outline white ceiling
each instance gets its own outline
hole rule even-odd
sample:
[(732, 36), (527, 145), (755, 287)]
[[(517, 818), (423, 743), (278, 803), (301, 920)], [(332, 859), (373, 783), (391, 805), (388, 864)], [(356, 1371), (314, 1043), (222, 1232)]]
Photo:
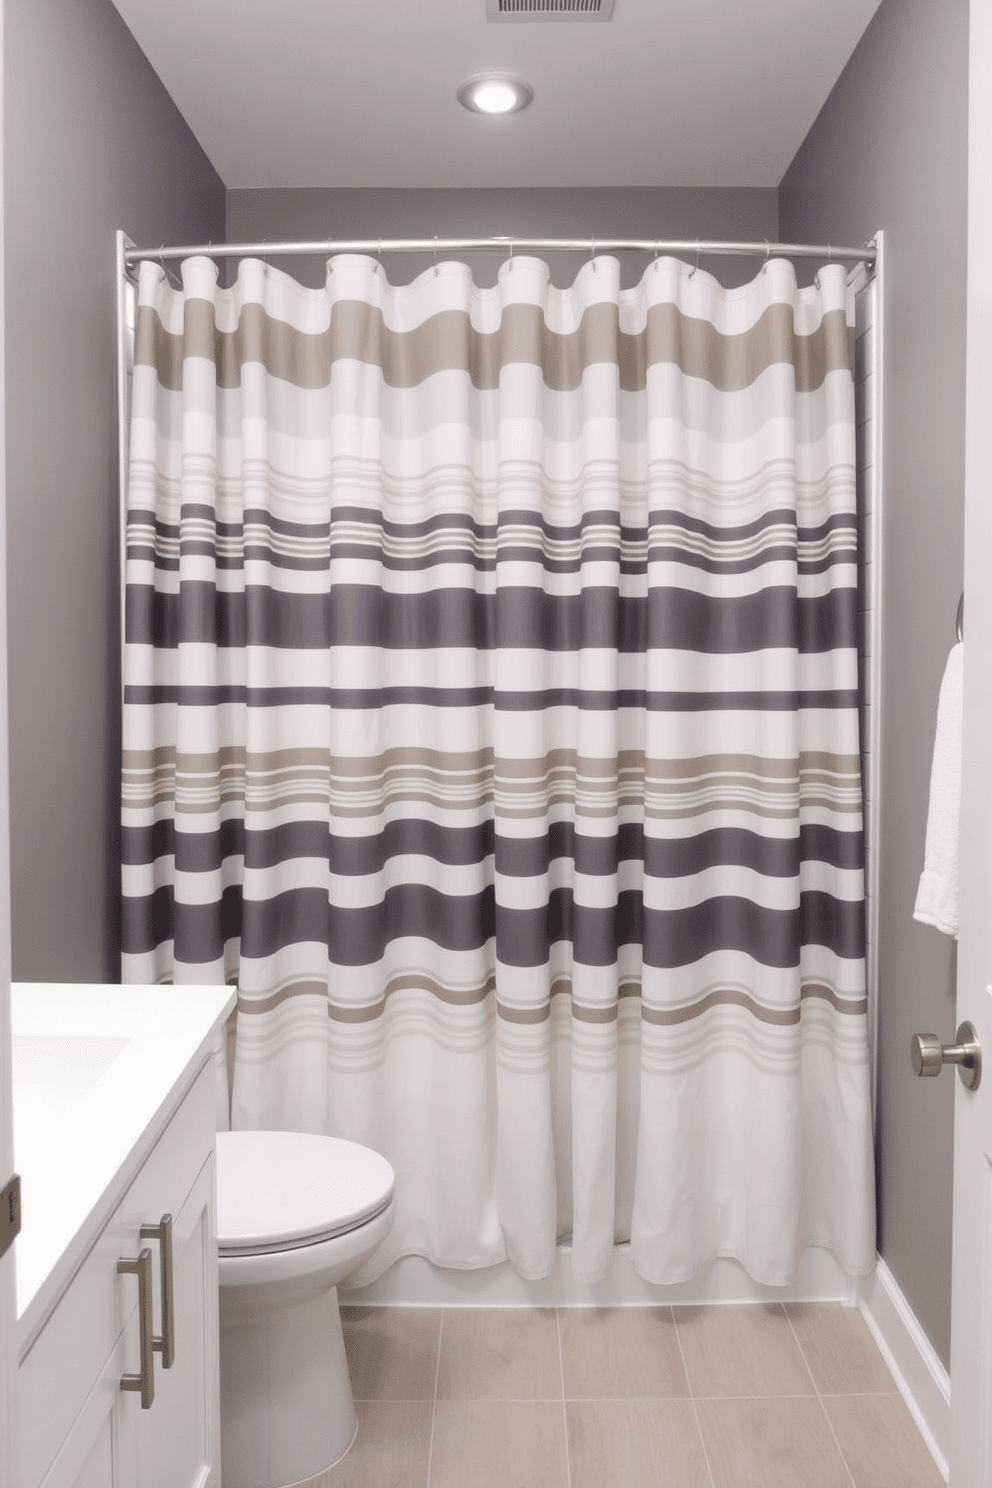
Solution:
[[(228, 188), (312, 186), (777, 186), (881, 0), (617, 0), (611, 23), (542, 22), (487, 23), (485, 0), (113, 0)], [(532, 84), (535, 102), (521, 115), (493, 119), (469, 114), (456, 101), (456, 89), (466, 77), (489, 69), (512, 72)]]

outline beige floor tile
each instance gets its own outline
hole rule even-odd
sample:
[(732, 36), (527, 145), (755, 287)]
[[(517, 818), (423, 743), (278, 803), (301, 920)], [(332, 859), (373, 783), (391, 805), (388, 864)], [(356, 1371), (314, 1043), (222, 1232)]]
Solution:
[(433, 1400), (434, 1393), (442, 1309), (386, 1308), (342, 1308), (342, 1325), (355, 1399), (390, 1400)]
[(571, 1488), (603, 1488), (607, 1485), (620, 1485), (624, 1488), (711, 1488), (711, 1480), (692, 1402), (685, 1400), (599, 1400), (566, 1403), (566, 1411)]
[(356, 1405), (358, 1428), (356, 1439), (350, 1450), (339, 1464), (309, 1484), (306, 1488), (427, 1488), (433, 1411), (433, 1401), (358, 1401)]
[(563, 1408), (560, 1401), (438, 1400), (436, 1407), (429, 1488), (568, 1488), (568, 1469)]
[(748, 1304), (673, 1308), (691, 1391), (697, 1397), (798, 1396), (815, 1394), (813, 1382), (782, 1305)]
[(554, 1310), (534, 1309), (455, 1309), (445, 1309), (442, 1331), (437, 1395), (440, 1399), (517, 1400), (562, 1400), (561, 1366), (557, 1322)]
[(893, 1393), (897, 1388), (860, 1311), (838, 1303), (786, 1303), (786, 1310), (794, 1329), (818, 1390), (827, 1394)]
[[(850, 1479), (819, 1399), (700, 1400), (696, 1407), (715, 1488), (850, 1488)], [(891, 1479), (888, 1488), (895, 1488), (896, 1479)]]
[(943, 1481), (902, 1398), (896, 1394), (835, 1396), (824, 1399), (824, 1405), (857, 1488), (891, 1488), (895, 1483), (901, 1488), (943, 1488)]
[(671, 1308), (628, 1307), (611, 1309), (565, 1308), (559, 1314), (565, 1399), (615, 1399), (649, 1397), (682, 1397), (690, 1394)]

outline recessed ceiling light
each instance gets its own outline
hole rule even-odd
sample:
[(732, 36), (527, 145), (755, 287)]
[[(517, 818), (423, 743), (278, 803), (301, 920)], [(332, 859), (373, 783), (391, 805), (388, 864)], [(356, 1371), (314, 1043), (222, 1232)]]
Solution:
[(486, 75), (473, 78), (465, 82), (458, 91), (458, 97), (463, 106), (470, 110), (486, 114), (503, 114), (523, 110), (533, 99), (533, 89), (521, 80), (499, 75)]

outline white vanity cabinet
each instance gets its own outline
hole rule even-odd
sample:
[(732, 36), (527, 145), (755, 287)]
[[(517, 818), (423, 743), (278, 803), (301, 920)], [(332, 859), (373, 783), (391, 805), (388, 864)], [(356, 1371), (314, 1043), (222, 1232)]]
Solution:
[[(211, 1036), (202, 1031), (196, 1049), (163, 1099), (160, 1090), (145, 1091), (143, 1117), (155, 1106), (140, 1132), (120, 1133), (120, 1152), (109, 1157), (116, 1178), (92, 1199), (89, 1215), (20, 1316), (19, 1406), (21, 1434), (21, 1488), (218, 1488), (220, 1477), (217, 1268), (215, 1208), (216, 1081)], [(119, 1270), (119, 1262), (135, 1260), (146, 1246), (151, 1254), (151, 1333), (158, 1340), (163, 1335), (162, 1242), (158, 1235), (141, 1235), (142, 1227), (158, 1226), (164, 1216), (171, 1216), (171, 1267), (174, 1361), (165, 1369), (161, 1350), (151, 1354), (154, 1397), (146, 1409), (139, 1390), (122, 1390), (121, 1378), (141, 1374), (139, 1276)], [(99, 1100), (95, 1095), (77, 1109), (77, 1118), (93, 1141), (108, 1138), (107, 1126), (94, 1117)], [(22, 1178), (26, 1235), (32, 1197), (31, 1166), (26, 1163)], [(17, 1023), (15, 1015), (15, 1154), (17, 1139)], [(40, 1179), (34, 1189), (39, 1205), (47, 1198)], [(86, 1160), (75, 1131), (77, 1163)], [(58, 1178), (53, 1164), (46, 1176), (49, 1186)], [(160, 996), (180, 989), (155, 989)], [(215, 1002), (223, 989), (210, 990)]]

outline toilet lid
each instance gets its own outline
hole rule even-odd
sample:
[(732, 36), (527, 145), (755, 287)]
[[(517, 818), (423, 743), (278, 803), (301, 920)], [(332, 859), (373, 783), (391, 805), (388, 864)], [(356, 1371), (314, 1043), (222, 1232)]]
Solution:
[(226, 1254), (252, 1254), (296, 1248), (354, 1230), (384, 1210), (393, 1198), (394, 1172), (383, 1156), (357, 1143), (319, 1135), (274, 1131), (219, 1132), (217, 1136), (217, 1220), (219, 1252)]

